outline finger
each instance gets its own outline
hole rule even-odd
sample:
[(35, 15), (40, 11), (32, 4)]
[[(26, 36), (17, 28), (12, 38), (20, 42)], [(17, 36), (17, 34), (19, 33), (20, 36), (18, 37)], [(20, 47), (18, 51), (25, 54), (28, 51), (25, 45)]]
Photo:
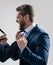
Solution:
[(22, 35), (23, 34), (19, 33), (19, 36), (22, 37)]
[(2, 40), (0, 40), (0, 45), (2, 42), (2, 44), (7, 42), (8, 39), (6, 38)]
[(7, 36), (5, 35), (1, 35), (0, 38), (5, 38)]
[(22, 37), (21, 33), (17, 33), (16, 35), (16, 39), (20, 39)]

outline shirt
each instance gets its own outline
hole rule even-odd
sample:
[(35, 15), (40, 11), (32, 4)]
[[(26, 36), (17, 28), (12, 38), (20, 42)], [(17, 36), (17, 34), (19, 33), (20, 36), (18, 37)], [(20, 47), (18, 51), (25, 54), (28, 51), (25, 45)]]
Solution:
[(32, 25), (28, 26), (25, 30), (24, 37), (27, 38), (27, 37), (30, 33), (31, 31), (34, 27), (35, 26)]

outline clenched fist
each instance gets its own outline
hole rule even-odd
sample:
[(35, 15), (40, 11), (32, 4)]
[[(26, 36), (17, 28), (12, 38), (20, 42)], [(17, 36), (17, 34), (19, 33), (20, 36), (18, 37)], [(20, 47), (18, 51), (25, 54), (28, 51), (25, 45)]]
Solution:
[(1, 35), (0, 38), (0, 44), (4, 45), (5, 43), (6, 45), (7, 39), (6, 35)]
[(16, 39), (18, 46), (21, 51), (23, 51), (27, 44), (27, 40), (23, 37), (21, 33), (17, 33), (16, 35)]

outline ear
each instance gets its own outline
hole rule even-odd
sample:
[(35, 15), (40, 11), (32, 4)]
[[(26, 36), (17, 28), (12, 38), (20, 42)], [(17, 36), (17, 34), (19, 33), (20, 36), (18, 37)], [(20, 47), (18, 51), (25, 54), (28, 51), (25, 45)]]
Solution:
[(24, 20), (28, 20), (29, 19), (29, 15), (27, 14), (24, 16)]

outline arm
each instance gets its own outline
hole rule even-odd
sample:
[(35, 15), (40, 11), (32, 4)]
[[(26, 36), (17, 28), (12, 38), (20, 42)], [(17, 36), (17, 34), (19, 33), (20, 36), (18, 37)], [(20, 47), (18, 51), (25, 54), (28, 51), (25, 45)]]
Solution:
[[(21, 54), (21, 57), (32, 65), (46, 65), (48, 57), (49, 48), (50, 44), (50, 41), (48, 35), (44, 34), (43, 35), (39, 37), (37, 44), (39, 45), (35, 46), (35, 50), (34, 51), (35, 53), (32, 52), (28, 46), (25, 47)], [(35, 37), (34, 40), (35, 41)], [(36, 44), (37, 43), (35, 43), (35, 44)]]
[(7, 60), (11, 55), (11, 51), (10, 46), (4, 45), (6, 46), (2, 46), (0, 43), (0, 61), (3, 62)]
[(18, 53), (18, 49), (16, 41), (12, 43), (11, 46), (7, 44), (4, 46), (3, 47), (0, 43), (0, 60), (1, 62), (5, 62), (7, 59), (12, 58), (13, 60), (17, 60), (19, 57)]
[(15, 61), (15, 60), (19, 59), (20, 51), (17, 45), (17, 43), (18, 42), (14, 41), (11, 46), (11, 50), (12, 48), (11, 53), (12, 51), (11, 59)]

